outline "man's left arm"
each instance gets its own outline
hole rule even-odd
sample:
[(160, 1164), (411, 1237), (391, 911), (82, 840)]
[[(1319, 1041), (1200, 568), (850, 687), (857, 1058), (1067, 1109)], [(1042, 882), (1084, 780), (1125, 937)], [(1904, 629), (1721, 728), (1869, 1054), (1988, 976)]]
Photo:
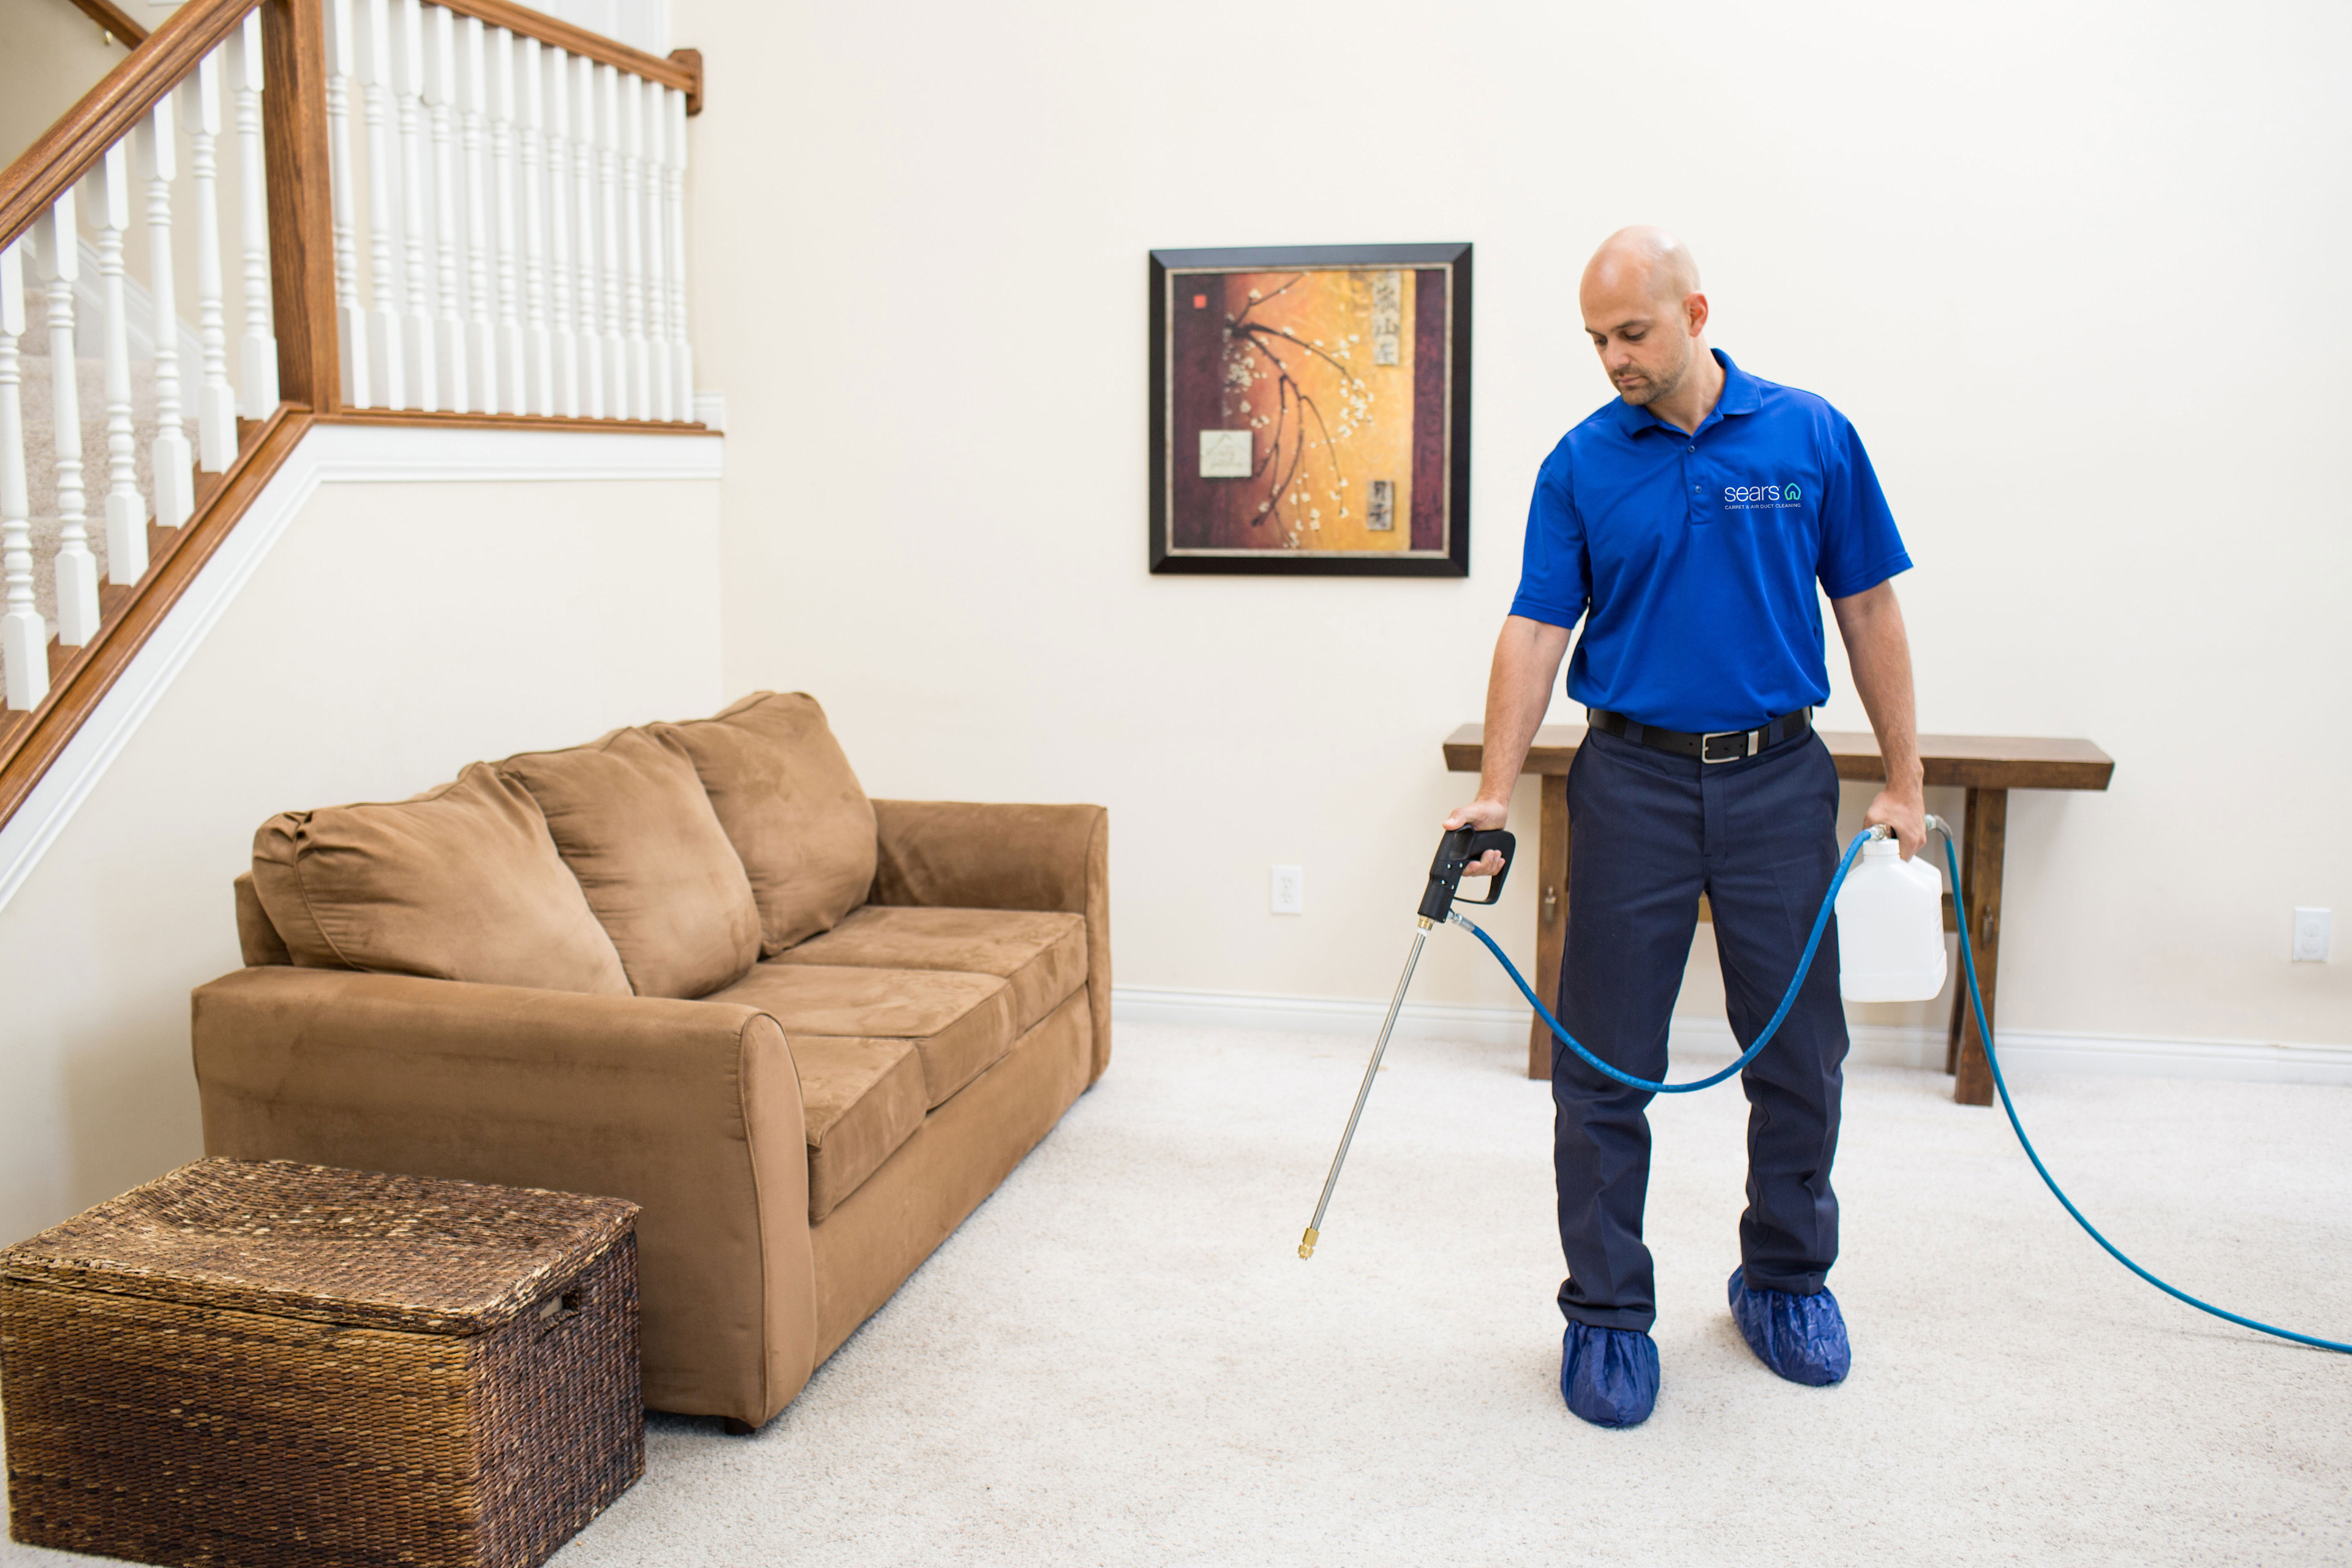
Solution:
[(1886, 782), (1865, 815), (1865, 825), (1893, 827), (1906, 860), (1925, 846), (1924, 776), (1916, 742), (1913, 679), (1906, 631), (1891, 579), (1855, 595), (1832, 600), (1832, 607), (1848, 652), (1853, 683), (1870, 719), (1885, 765)]

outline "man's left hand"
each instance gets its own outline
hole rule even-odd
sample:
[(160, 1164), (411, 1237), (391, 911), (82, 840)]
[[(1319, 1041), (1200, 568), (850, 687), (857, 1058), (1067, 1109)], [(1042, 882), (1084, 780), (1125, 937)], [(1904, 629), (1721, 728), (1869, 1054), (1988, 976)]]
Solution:
[(1878, 793), (1864, 816), (1865, 827), (1884, 825), (1894, 830), (1902, 859), (1908, 860), (1925, 846), (1926, 820), (1923, 793), (1915, 792), (1899, 793), (1890, 788)]

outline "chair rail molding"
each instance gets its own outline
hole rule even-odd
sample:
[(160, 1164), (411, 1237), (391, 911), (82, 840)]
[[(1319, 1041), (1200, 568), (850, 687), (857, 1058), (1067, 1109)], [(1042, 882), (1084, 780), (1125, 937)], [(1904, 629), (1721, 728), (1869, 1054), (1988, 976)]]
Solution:
[(312, 424), (15, 812), (0, 830), (0, 908), (5, 908), (311, 498), (328, 484), (399, 482), (525, 482), (717, 479), (723, 475), (724, 437), (677, 431), (476, 427), (326, 419)]

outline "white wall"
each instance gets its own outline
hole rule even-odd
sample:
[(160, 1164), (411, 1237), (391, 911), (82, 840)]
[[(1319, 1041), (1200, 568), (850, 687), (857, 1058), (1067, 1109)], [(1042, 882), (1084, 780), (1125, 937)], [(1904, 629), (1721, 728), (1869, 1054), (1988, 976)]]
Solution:
[(400, 796), (446, 780), (468, 761), (588, 740), (616, 725), (710, 711), (722, 703), (717, 606), (719, 505), (715, 480), (614, 483), (334, 483), (320, 489), (299, 513), (0, 916), (0, 1239), (14, 1240), (202, 1152), (188, 1037), (188, 990), (239, 964), (230, 880), (247, 868), (253, 830), (277, 810)]
[[(100, 27), (68, 0), (0, 0), (0, 167), (14, 160), (127, 55), (121, 41), (108, 44)], [(136, 20), (151, 20), (142, 9), (126, 7)]]
[[(2352, 922), (2352, 841), (2329, 823), (2352, 769), (2351, 542), (2335, 457), (2347, 408), (2347, 305), (2331, 270), (2345, 244), (2352, 106), (2338, 79), (2352, 15), (2330, 5), (1633, 5), (1213, 4), (1152, 8), (1017, 0), (982, 7), (677, 0), (672, 35), (709, 61), (709, 106), (693, 130), (699, 379), (729, 395), (737, 451), (726, 482), (728, 687), (803, 686), (821, 695), (875, 793), (1102, 800), (1114, 813), (1117, 963), (1122, 984), (1290, 995), (1385, 996), (1439, 815), (1466, 790), (1440, 769), (1439, 737), (1478, 712), (1491, 636), (1511, 596), (1528, 483), (1559, 433), (1609, 395), (1580, 335), (1573, 283), (1592, 245), (1623, 222), (1664, 222), (1695, 246), (1716, 308), (1715, 341), (1759, 374), (1821, 391), (1851, 413), (1869, 443), (1920, 569), (1902, 581), (1928, 730), (2091, 736), (2119, 760), (2113, 794), (2012, 799), (2001, 1016), (2012, 1028), (2132, 1037), (2352, 1043), (2352, 932), (2326, 967), (2287, 963), (2290, 906), (2329, 905)], [(1458, 583), (1151, 578), (1145, 573), (1145, 251), (1153, 247), (1465, 238), (1477, 245), (1474, 574)], [(1416, 991), (1434, 1002), (1507, 1002), (1494, 967), (1448, 939)], [(1268, 862), (1306, 866), (1307, 914), (1267, 914)], [(1837, 655), (1830, 727), (1862, 727)], [(1502, 925), (1531, 946), (1518, 889)]]

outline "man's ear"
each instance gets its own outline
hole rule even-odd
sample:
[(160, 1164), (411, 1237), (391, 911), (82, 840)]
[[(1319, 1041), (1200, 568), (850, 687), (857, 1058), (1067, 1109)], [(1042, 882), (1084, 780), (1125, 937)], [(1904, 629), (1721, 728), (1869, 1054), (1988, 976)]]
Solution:
[(1704, 293), (1695, 291), (1685, 298), (1683, 304), (1688, 335), (1695, 337), (1702, 333), (1708, 319), (1708, 302)]

